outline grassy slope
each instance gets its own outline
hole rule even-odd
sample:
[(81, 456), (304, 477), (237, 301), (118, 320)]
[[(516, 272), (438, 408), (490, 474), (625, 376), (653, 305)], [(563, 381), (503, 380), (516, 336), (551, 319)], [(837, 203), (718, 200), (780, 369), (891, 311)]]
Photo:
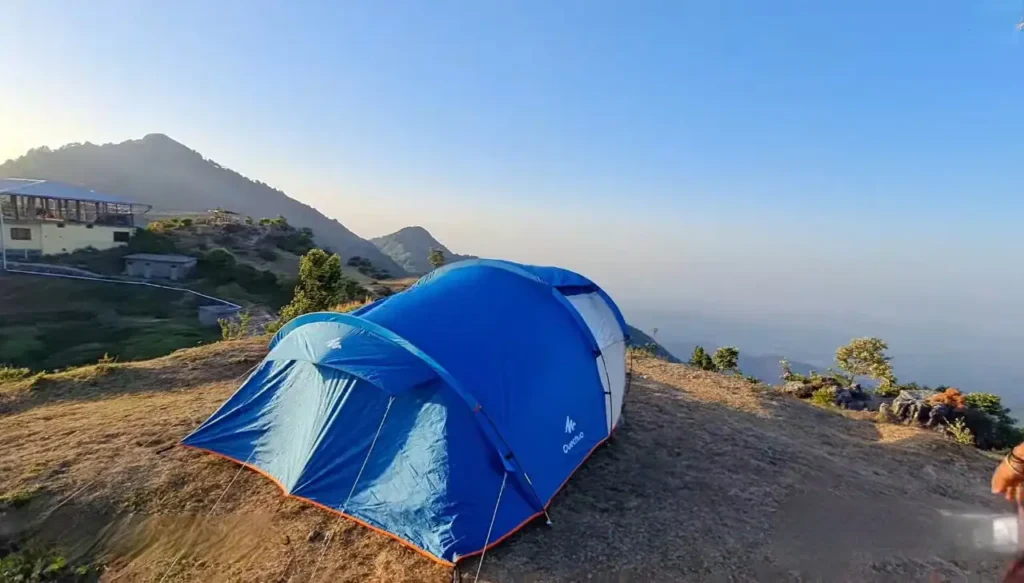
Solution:
[(197, 317), (197, 302), (194, 297), (183, 293), (142, 287), (34, 276), (7, 275), (0, 277), (0, 364), (39, 369), (50, 369), (95, 362), (106, 353), (124, 360), (152, 358), (178, 349), (219, 339), (220, 330), (200, 327)]
[[(999, 507), (985, 491), (993, 461), (975, 449), (957, 447), (922, 430), (853, 419), (755, 388), (744, 382), (651, 359), (638, 359), (623, 426), (612, 443), (597, 450), (554, 501), (550, 511), (554, 527), (532, 524), (488, 554), (481, 580), (581, 580), (593, 576), (626, 580), (725, 580), (903, 580), (995, 578), (1003, 562), (957, 546), (935, 510), (984, 511)], [(42, 488), (27, 506), (2, 516), (7, 532), (29, 532), (28, 541), (65, 547), (70, 557), (106, 562), (108, 578), (121, 581), (202, 580), (305, 581), (324, 552), (316, 578), (327, 581), (448, 581), (449, 572), (389, 539), (304, 503), (283, 498), (267, 479), (216, 457), (179, 448), (162, 451), (192, 430), (235, 390), (239, 376), (263, 357), (265, 338), (209, 345), (111, 369), (87, 367), (34, 381), (0, 384), (0, 496)], [(67, 504), (47, 515), (60, 501), (83, 488)], [(333, 532), (331, 544), (323, 546), (323, 534)]]
[[(91, 363), (107, 353), (126, 361), (153, 357), (220, 338), (219, 329), (200, 327), (196, 315), (197, 300), (188, 294), (140, 287), (26, 276), (4, 277), (0, 286), (0, 364), (48, 370)], [(283, 281), (293, 281), (297, 276), (300, 256), (275, 246), (267, 237), (268, 228), (250, 227), (242, 233), (229, 234), (220, 228), (197, 225), (165, 231), (178, 252), (199, 255), (205, 250), (223, 247), (232, 252), (238, 263), (273, 272)], [(274, 308), (290, 295), (284, 287), (272, 296), (248, 291), (235, 282), (219, 285), (193, 280), (174, 284), (246, 305), (258, 313)], [(120, 248), (106, 251), (83, 252), (49, 259), (105, 275), (119, 275), (123, 267), (123, 256), (128, 250)], [(379, 282), (346, 265), (342, 272), (366, 287), (400, 290), (414, 282), (414, 277)]]

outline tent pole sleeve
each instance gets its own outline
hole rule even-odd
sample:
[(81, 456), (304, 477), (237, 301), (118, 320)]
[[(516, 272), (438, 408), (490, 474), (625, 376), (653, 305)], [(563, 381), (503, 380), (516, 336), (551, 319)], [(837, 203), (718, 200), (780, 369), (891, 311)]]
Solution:
[(606, 383), (605, 392), (607, 403), (608, 431), (607, 431), (609, 436), (611, 435), (614, 425), (614, 415), (610, 379), (607, 368), (607, 363), (605, 359), (603, 351), (599, 352)]
[(489, 544), (501, 499), (504, 491), (508, 475), (507, 471), (503, 474), (503, 478), (496, 502), (492, 515), (492, 517), (485, 540), (484, 546), (478, 564), (474, 579), (474, 583), (477, 583), (483, 564), (487, 548)]
[(389, 398), (387, 406), (376, 433), (371, 443), (366, 457), (356, 477), (349, 494), (341, 510), (343, 512), (345, 512), (354, 493), (361, 476), (364, 471), (382, 429), (395, 397), (392, 394)]

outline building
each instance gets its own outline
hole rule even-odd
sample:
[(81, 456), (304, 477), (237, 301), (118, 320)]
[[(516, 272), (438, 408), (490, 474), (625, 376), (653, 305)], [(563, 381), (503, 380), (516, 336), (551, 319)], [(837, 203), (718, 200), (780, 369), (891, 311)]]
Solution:
[(67, 253), (90, 247), (101, 250), (127, 244), (135, 229), (136, 215), (147, 212), (151, 207), (111, 195), (54, 181), (0, 178), (0, 256), (10, 260), (32, 260), (44, 255)]
[(220, 208), (215, 209), (211, 209), (207, 211), (212, 224), (241, 224), (245, 222), (245, 219), (239, 214), (235, 212)]
[(178, 280), (186, 278), (196, 266), (197, 258), (188, 256), (168, 254), (154, 254), (140, 253), (125, 256), (125, 275), (147, 279), (155, 279)]

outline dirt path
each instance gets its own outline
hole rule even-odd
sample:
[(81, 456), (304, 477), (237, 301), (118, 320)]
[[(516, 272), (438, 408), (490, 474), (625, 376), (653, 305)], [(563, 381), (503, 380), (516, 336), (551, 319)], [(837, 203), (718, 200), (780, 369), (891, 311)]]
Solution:
[[(1005, 559), (973, 550), (965, 530), (942, 518), (938, 511), (989, 512), (1003, 508), (985, 492), (993, 461), (974, 449), (957, 447), (920, 430), (854, 419), (760, 391), (743, 382), (650, 360), (637, 363), (638, 377), (626, 402), (626, 422), (612, 443), (596, 451), (550, 507), (554, 526), (532, 525), (488, 553), (481, 580), (574, 581), (591, 579), (625, 581), (745, 581), (749, 580), (868, 581), (994, 580)], [(101, 371), (89, 366), (35, 384), (0, 385), (0, 493), (43, 487), (27, 506), (0, 515), (0, 538), (22, 532), (71, 493), (86, 488), (36, 527), (33, 539), (69, 548), (71, 555), (100, 560), (109, 565), (103, 579), (122, 581), (197, 580), (308, 581), (315, 570), (319, 581), (449, 581), (450, 572), (387, 538), (301, 502), (285, 499), (265, 478), (214, 457), (177, 448), (162, 450), (200, 423), (237, 387), (237, 378), (263, 356), (263, 340), (217, 344)]]

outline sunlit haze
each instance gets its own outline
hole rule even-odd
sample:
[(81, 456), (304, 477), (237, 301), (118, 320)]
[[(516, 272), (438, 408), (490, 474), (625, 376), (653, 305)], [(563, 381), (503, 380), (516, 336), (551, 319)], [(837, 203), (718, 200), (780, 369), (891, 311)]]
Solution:
[[(1024, 311), (1024, 34), (1014, 31), (1022, 10), (1019, 1), (717, 2), (626, 3), (584, 2), (257, 3), (253, 2), (16, 2), (5, 4), (0, 47), (0, 160), (19, 156), (32, 147), (73, 142), (113, 143), (158, 131), (251, 178), (261, 180), (339, 220), (364, 238), (420, 224), (455, 252), (570, 267), (608, 287), (634, 322), (687, 340), (738, 344), (742, 348), (826, 358), (840, 339), (867, 334), (886, 337), (896, 354), (952, 370), (951, 357), (980, 363), (997, 356), (995, 384), (1023, 380)], [(695, 314), (722, 325), (696, 323)]]

